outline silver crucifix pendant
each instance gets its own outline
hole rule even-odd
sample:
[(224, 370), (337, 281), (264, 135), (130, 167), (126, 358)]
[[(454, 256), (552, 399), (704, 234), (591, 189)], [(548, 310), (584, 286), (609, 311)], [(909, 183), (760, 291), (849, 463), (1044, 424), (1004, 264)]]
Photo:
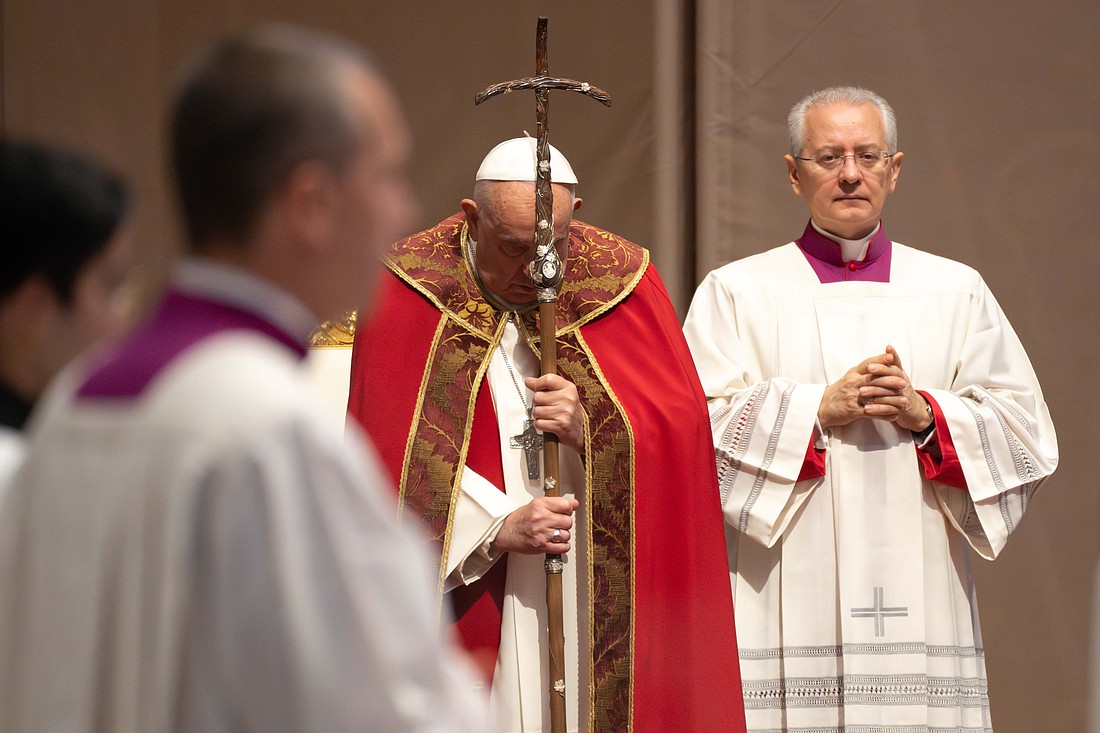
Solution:
[(540, 474), (539, 467), (539, 454), (543, 445), (543, 436), (535, 429), (533, 420), (529, 419), (524, 421), (524, 428), (523, 432), (510, 438), (510, 447), (523, 449), (527, 465), (528, 477), (533, 480), (538, 479)]

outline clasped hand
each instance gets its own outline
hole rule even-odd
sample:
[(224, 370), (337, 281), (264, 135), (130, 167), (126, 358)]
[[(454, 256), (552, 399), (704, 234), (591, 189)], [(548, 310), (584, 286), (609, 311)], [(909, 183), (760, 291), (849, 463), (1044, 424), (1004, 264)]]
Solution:
[(846, 372), (844, 376), (826, 388), (818, 412), (819, 421), (824, 429), (848, 424), (861, 417), (895, 422), (900, 428), (917, 432), (926, 429), (930, 422), (924, 398), (915, 391), (895, 349), (888, 345), (885, 353), (870, 357)]

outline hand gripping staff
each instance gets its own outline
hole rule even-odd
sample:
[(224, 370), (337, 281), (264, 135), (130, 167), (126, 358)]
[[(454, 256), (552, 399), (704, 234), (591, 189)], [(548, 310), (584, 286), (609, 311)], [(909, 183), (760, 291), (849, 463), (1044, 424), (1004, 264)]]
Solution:
[[(548, 118), (549, 90), (579, 91), (610, 107), (610, 97), (606, 92), (585, 82), (548, 76), (547, 39), (547, 17), (539, 17), (536, 32), (536, 76), (491, 85), (475, 95), (475, 105), (499, 94), (520, 90), (534, 91), (536, 100), (537, 140), (536, 145), (535, 259), (530, 266), (530, 273), (537, 290), (539, 305), (541, 371), (543, 375), (557, 373), (555, 311), (559, 287), (563, 278), (563, 264), (553, 245), (553, 196), (551, 181)], [(545, 561), (548, 624), (551, 733), (565, 733), (565, 665), (562, 590), (562, 555), (549, 554)], [(545, 433), (543, 445), (545, 495), (553, 497), (560, 496), (557, 435)]]

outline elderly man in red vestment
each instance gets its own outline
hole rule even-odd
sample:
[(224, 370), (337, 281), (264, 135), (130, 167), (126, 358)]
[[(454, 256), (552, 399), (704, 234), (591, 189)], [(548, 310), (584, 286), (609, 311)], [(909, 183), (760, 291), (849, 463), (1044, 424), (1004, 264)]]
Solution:
[[(534, 139), (521, 138), (500, 143), (484, 160), (460, 213), (393, 246), (379, 303), (359, 324), (355, 337), (349, 410), (366, 427), (399, 485), (402, 512), (420, 517), (429, 527), (440, 557), (439, 591), (453, 604), (459, 633), (469, 649), (489, 662), (492, 706), (502, 732), (543, 731), (548, 721), (544, 553), (564, 554), (567, 723), (569, 731), (744, 731), (744, 714), (719, 500), (705, 401), (674, 310), (646, 249), (571, 217), (581, 204), (570, 164), (551, 148), (556, 247), (565, 265), (556, 322), (559, 375), (538, 376), (539, 329), (535, 290), (527, 272), (534, 251)], [(542, 496), (538, 454), (524, 447), (536, 429), (560, 437), (562, 498)]]

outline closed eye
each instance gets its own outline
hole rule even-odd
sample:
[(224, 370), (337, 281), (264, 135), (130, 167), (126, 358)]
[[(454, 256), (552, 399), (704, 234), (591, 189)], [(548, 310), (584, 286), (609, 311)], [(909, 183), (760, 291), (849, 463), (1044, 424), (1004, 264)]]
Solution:
[(529, 244), (516, 242), (504, 242), (502, 245), (502, 250), (507, 256), (515, 258), (528, 255), (531, 248)]

